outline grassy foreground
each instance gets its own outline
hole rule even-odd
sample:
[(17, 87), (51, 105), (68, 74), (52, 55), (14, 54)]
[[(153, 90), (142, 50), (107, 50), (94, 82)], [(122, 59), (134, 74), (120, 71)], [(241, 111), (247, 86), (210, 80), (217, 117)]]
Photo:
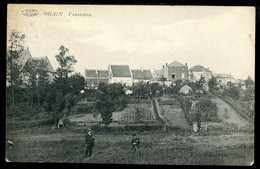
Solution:
[(191, 165), (250, 165), (254, 160), (254, 153), (253, 134), (239, 132), (233, 133), (208, 133), (196, 135), (191, 135), (191, 133), (137, 133), (141, 140), (141, 158), (134, 154), (130, 142), (132, 137), (132, 133), (121, 133), (117, 134), (111, 133), (95, 133), (96, 140), (94, 149), (93, 156), (87, 159), (84, 158), (84, 153), (85, 133), (81, 133), (73, 132), (68, 129), (56, 130), (52, 130), (49, 128), (40, 128), (23, 131), (16, 131), (7, 133), (7, 139), (11, 139), (15, 145), (6, 147), (6, 158), (11, 161), (16, 162), (31, 162), (86, 163), (101, 163), (124, 164), (156, 164)]

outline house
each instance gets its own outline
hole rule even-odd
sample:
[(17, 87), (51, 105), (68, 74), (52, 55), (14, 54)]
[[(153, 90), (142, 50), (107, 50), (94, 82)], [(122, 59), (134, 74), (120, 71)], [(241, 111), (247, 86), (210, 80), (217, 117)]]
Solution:
[(110, 84), (114, 83), (118, 83), (125, 84), (127, 86), (132, 86), (133, 84), (133, 76), (131, 71), (130, 70), (129, 65), (109, 65), (108, 70), (109, 74), (108, 83)]
[(154, 71), (158, 78), (159, 77), (165, 77), (167, 80), (168, 81), (174, 82), (178, 80), (188, 80), (188, 68), (187, 64), (184, 65), (176, 61), (175, 61), (168, 65), (167, 62), (165, 66), (163, 65), (162, 69)]
[(133, 83), (146, 83), (150, 81), (153, 77), (152, 78), (152, 74), (150, 70), (145, 70), (142, 68), (140, 69), (133, 69), (131, 70), (133, 77)]
[[(26, 72), (26, 67), (31, 67), (29, 66), (33, 64), (36, 65), (41, 65), (39, 64), (44, 63), (44, 67), (40, 67), (40, 69), (45, 71), (46, 73), (47, 71), (48, 76), (48, 80), (49, 82), (53, 82), (55, 77), (55, 71), (52, 66), (47, 56), (43, 57), (32, 57), (28, 58), (25, 64), (26, 65), (22, 65), (21, 70), (25, 75), (27, 71)], [(37, 74), (36, 77), (38, 76)]]
[[(29, 73), (26, 69), (26, 67), (33, 63), (36, 65), (40, 65), (40, 63), (42, 63), (47, 64), (43, 67), (40, 68), (48, 73), (48, 78), (49, 82), (53, 82), (56, 73), (51, 64), (47, 56), (43, 57), (32, 57), (31, 53), (30, 52), (28, 46), (26, 50), (25, 48), (21, 53), (20, 57), (16, 60), (14, 60), (19, 66), (19, 71), (21, 72), (20, 76), (24, 83), (28, 83), (28, 78), (29, 80), (28, 73)], [(9, 55), (9, 53), (6, 54)], [(8, 76), (8, 71), (7, 74)], [(9, 85), (8, 83), (7, 86)], [(35, 71), (37, 71), (36, 69)], [(36, 76), (37, 78), (37, 75)]]
[(211, 71), (200, 65), (196, 65), (192, 67), (189, 70), (189, 80), (192, 81), (198, 81), (202, 78), (204, 78), (204, 79), (207, 83), (212, 77), (212, 71)]
[(216, 79), (216, 80), (219, 85), (223, 85), (226, 86), (228, 82), (235, 83), (235, 78), (230, 74), (213, 74), (213, 75)]
[(108, 80), (109, 74), (108, 70), (97, 70), (85, 69), (85, 79), (87, 87), (93, 87), (97, 86), (101, 83), (105, 83), (108, 84)]

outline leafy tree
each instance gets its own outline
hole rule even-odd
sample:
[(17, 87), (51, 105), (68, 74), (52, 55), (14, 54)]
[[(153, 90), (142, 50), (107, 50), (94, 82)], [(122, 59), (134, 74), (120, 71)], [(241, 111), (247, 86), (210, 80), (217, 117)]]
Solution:
[(43, 59), (39, 60), (31, 60), (31, 61), (26, 63), (22, 71), (22, 74), (25, 78), (24, 83), (26, 83), (28, 96), (27, 99), (30, 100), (31, 104), (31, 108), (34, 102), (38, 102), (38, 104), (42, 103), (45, 99), (45, 90), (46, 86), (49, 82), (48, 76), (49, 78), (49, 76), (46, 70), (47, 70), (47, 61)]
[(103, 121), (106, 126), (108, 126), (112, 121), (112, 113), (117, 110), (121, 110), (125, 108), (126, 104), (126, 101), (124, 91), (124, 86), (121, 84), (116, 83), (107, 85), (108, 84), (102, 83), (100, 83), (98, 88), (96, 92), (95, 93), (96, 100), (95, 105), (95, 114), (101, 114), (102, 121)]
[(21, 33), (15, 30), (13, 30), (9, 36), (8, 42), (7, 55), (7, 79), (10, 84), (11, 92), (11, 100), (13, 107), (15, 103), (15, 97), (14, 92), (15, 94), (15, 88), (19, 88), (18, 87), (21, 82), (20, 75), (20, 69), (21, 65), (19, 65), (18, 61), (21, 56), (21, 55), (24, 50), (24, 45), (23, 45), (25, 38), (25, 34), (21, 34)]
[(149, 92), (153, 95), (151, 96), (161, 96), (163, 93), (163, 89), (161, 85), (158, 84), (160, 83), (152, 83), (150, 86), (150, 91), (152, 92)]
[(218, 113), (218, 108), (216, 104), (217, 103), (215, 103), (208, 99), (203, 98), (198, 101), (198, 102), (195, 106), (196, 112), (197, 110), (197, 116), (196, 114), (197, 121), (201, 122), (202, 121), (216, 121), (218, 120), (217, 111)]
[(237, 87), (233, 86), (230, 87), (225, 89), (224, 88), (223, 95), (226, 96), (231, 97), (233, 99), (238, 100), (240, 96), (240, 91)]
[(69, 51), (70, 50), (66, 48), (62, 45), (59, 49), (59, 54), (55, 56), (57, 61), (58, 61), (60, 67), (58, 67), (56, 71), (57, 73), (57, 77), (56, 75), (55, 81), (59, 87), (59, 88), (62, 92), (64, 96), (68, 91), (70, 87), (68, 84), (68, 78), (69, 74), (73, 72), (74, 70), (73, 66), (77, 61), (74, 57), (73, 55), (67, 56), (67, 54)]
[(69, 91), (73, 92), (74, 94), (78, 94), (80, 91), (84, 89), (85, 85), (85, 78), (79, 73), (77, 73), (68, 78), (68, 86), (70, 86)]
[(139, 99), (142, 98), (146, 98), (148, 97), (150, 92), (149, 87), (147, 84), (141, 83), (137, 83), (139, 84), (136, 84), (132, 87), (133, 93), (134, 96)]
[(255, 91), (255, 87), (253, 85), (252, 87), (248, 87), (243, 93), (244, 94), (241, 100), (244, 101), (248, 102), (254, 100)]
[(248, 85), (253, 85), (254, 83), (254, 82), (250, 76), (249, 75), (245, 81), (246, 87), (250, 86)]
[(209, 81), (208, 86), (209, 84), (209, 88), (211, 88), (211, 89), (216, 87), (217, 85), (217, 81), (215, 77), (213, 75), (212, 77)]

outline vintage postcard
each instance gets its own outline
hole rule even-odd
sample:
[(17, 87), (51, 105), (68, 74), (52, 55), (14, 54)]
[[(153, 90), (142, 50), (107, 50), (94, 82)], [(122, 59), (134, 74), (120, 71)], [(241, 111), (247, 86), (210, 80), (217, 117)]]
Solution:
[(150, 164), (173, 165), (226, 165), (249, 166), (254, 164), (255, 71), (255, 7), (215, 6), (180, 6), (118, 5), (55, 5), (9, 4), (7, 11), (6, 102), (6, 151), (5, 158), (7, 162), (80, 163), (111, 164)]

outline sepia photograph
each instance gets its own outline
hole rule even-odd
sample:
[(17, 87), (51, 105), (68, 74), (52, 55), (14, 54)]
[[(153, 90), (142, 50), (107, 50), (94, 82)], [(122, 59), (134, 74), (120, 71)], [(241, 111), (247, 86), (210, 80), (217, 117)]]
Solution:
[(11, 163), (15, 162), (32, 163), (62, 163), (163, 165), (252, 166), (255, 160), (255, 31), (256, 8), (252, 6), (197, 6), (163, 5), (112, 5), (8, 4), (7, 8), (6, 61), (6, 110), (5, 161)]

